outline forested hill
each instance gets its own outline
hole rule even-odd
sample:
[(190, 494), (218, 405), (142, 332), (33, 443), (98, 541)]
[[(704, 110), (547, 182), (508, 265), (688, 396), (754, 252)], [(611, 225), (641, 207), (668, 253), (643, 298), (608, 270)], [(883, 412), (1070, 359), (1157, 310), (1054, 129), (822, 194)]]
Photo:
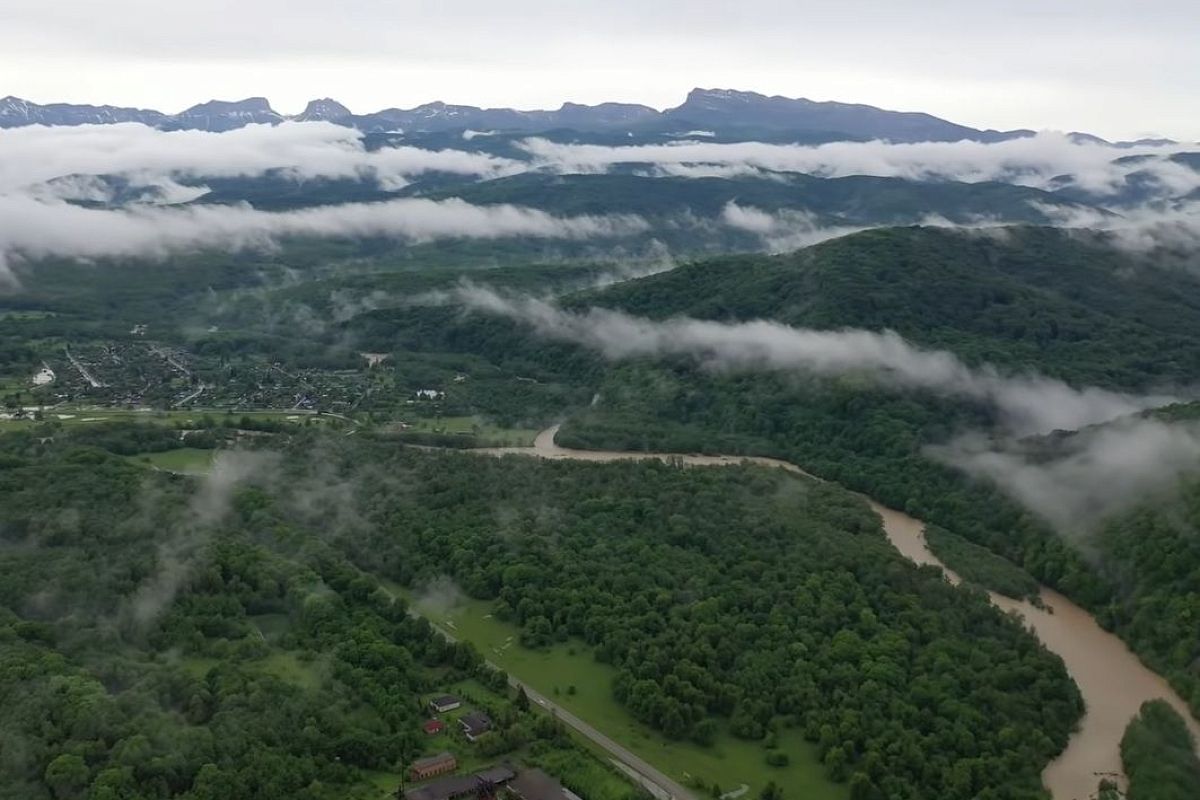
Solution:
[(1047, 228), (1028, 227), (967, 232), (925, 227), (867, 230), (782, 256), (735, 256), (713, 259), (576, 298), (575, 303), (603, 305), (650, 317), (681, 315), (724, 320), (770, 319), (788, 324), (818, 328), (892, 329), (920, 345), (950, 349), (968, 361), (1042, 372), (1076, 382), (1137, 388), (1192, 380), (1200, 368), (1200, 284), (1192, 265), (1154, 261), (1115, 249), (1094, 236)]

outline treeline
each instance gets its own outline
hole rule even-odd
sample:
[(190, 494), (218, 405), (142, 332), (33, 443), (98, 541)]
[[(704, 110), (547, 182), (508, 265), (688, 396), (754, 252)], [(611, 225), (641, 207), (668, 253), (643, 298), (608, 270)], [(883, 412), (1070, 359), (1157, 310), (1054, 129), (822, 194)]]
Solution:
[(1128, 726), (1121, 742), (1121, 755), (1124, 768), (1129, 781), (1127, 800), (1193, 800), (1200, 792), (1200, 760), (1196, 752), (1196, 742), (1182, 718), (1163, 700), (1145, 702), (1137, 716)]

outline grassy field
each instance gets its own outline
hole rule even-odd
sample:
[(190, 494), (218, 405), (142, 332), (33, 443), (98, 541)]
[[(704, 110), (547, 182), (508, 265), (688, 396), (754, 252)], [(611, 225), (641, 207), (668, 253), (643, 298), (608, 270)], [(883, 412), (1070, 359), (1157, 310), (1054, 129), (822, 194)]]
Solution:
[[(262, 658), (239, 662), (239, 666), (245, 670), (272, 676), (301, 688), (308, 689), (318, 688), (323, 681), (324, 662), (320, 660), (306, 661), (299, 658), (291, 651), (274, 650)], [(182, 667), (195, 677), (202, 678), (212, 669), (226, 663), (220, 659), (196, 656), (183, 658), (180, 663)]]
[(138, 454), (127, 456), (129, 460), (165, 471), (186, 474), (207, 474), (211, 469), (216, 450), (191, 448), (181, 448), (173, 450), (158, 452)]
[(826, 780), (813, 748), (797, 731), (788, 731), (779, 737), (779, 748), (788, 754), (791, 763), (785, 767), (771, 767), (765, 763), (765, 750), (761, 744), (739, 740), (724, 732), (711, 747), (669, 740), (636, 720), (612, 699), (611, 688), (616, 669), (595, 661), (589, 648), (575, 642), (544, 650), (530, 650), (518, 644), (516, 627), (492, 618), (489, 603), (464, 599), (449, 610), (414, 604), (417, 610), (452, 635), (475, 644), (485, 656), (519, 680), (546, 695), (685, 785), (697, 776), (711, 786), (715, 781), (726, 791), (748, 784), (753, 797), (771, 779), (783, 787), (786, 797), (810, 800), (840, 800), (848, 795), (845, 787)]
[(257, 670), (304, 689), (317, 689), (323, 681), (322, 673), (324, 666), (323, 661), (306, 661), (299, 659), (293, 652), (277, 651), (250, 664)]
[(424, 433), (473, 434), (489, 446), (532, 446), (538, 430), (521, 428), (506, 428), (494, 425), (477, 416), (461, 416), (455, 417), (417, 418), (405, 420), (409, 431)]

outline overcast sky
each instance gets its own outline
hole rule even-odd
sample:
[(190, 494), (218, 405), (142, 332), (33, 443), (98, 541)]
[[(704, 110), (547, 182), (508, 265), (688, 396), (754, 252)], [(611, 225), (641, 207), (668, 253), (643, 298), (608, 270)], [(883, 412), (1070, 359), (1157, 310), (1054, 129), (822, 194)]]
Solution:
[(634, 101), (661, 108), (677, 105), (692, 86), (746, 89), (821, 100), (834, 99), (932, 113), (978, 127), (1086, 130), (1112, 138), (1158, 134), (1200, 140), (1200, 3), (1193, 0), (928, 0), (919, 3), (900, 0), (687, 0), (509, 0), (203, 0), (0, 0), (0, 92), (40, 102), (63, 101), (136, 105), (171, 112), (203, 100), (265, 95), (281, 113), (297, 113), (311, 97), (332, 96), (359, 113), (431, 101), (552, 108), (563, 102)]

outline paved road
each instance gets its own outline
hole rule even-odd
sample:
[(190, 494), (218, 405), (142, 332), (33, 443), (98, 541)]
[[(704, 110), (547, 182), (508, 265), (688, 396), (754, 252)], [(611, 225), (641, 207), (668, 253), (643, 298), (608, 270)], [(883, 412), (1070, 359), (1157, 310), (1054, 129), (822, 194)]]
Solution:
[[(556, 718), (606, 751), (618, 762), (628, 768), (631, 777), (635, 777), (642, 786), (659, 800), (697, 800), (694, 794), (665, 774), (561, 706), (509, 674), (509, 683), (513, 688), (523, 687), (529, 699), (554, 714)], [(436, 630), (450, 642), (458, 641), (451, 633), (430, 620)], [(505, 670), (502, 666), (488, 660), (486, 664), (498, 670)], [(410, 613), (418, 613), (409, 606)]]
[[(557, 718), (604, 749), (618, 761), (631, 769), (640, 778), (639, 782), (649, 791), (661, 800), (695, 800), (694, 795), (667, 775), (599, 731), (581, 719), (531, 688), (524, 686), (527, 695), (533, 701), (554, 713)], [(520, 682), (510, 676), (510, 685), (521, 686)]]

